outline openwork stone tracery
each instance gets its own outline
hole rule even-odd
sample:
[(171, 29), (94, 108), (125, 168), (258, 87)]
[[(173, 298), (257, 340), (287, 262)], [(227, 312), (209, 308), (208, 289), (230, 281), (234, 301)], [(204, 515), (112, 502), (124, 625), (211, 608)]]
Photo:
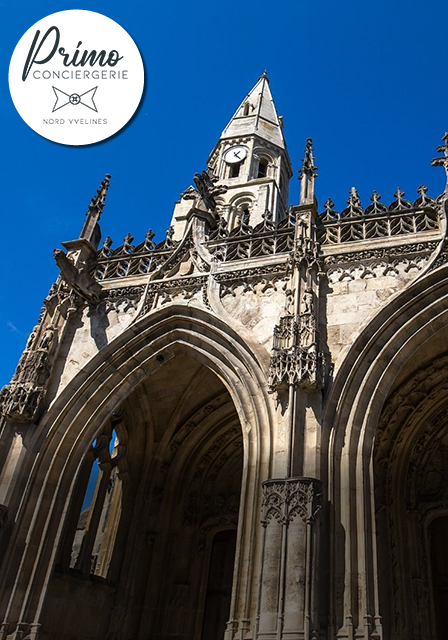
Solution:
[[(378, 425), (368, 422), (378, 407), (368, 405), (375, 391), (383, 402), (392, 360), (404, 344), (438, 332), (446, 305), (428, 313), (413, 334), (388, 351), (383, 345), (414, 321), (412, 309), (445, 301), (447, 191), (433, 199), (422, 185), (414, 202), (399, 189), (388, 206), (375, 190), (366, 209), (354, 188), (340, 214), (330, 199), (320, 215), (314, 191), (317, 174), (311, 138), (307, 140), (300, 178), (300, 203), (288, 208), (288, 180), (292, 173), (281, 121), (272, 103), (267, 76), (263, 74), (214, 148), (205, 171), (194, 175), (194, 185), (184, 190), (164, 239), (150, 230), (138, 241), (129, 232), (117, 248), (107, 235), (101, 246), (99, 225), (111, 179), (106, 175), (89, 207), (80, 237), (54, 252), (60, 271), (11, 381), (1, 392), (0, 503), (0, 551), (9, 553), (0, 590), (0, 640), (66, 637), (117, 640), (133, 638), (256, 640), (312, 639), (379, 640), (435, 637), (428, 532), (448, 509), (445, 424), (448, 393), (441, 343), (432, 347), (432, 363), (393, 390)], [(448, 136), (433, 164), (447, 168)], [(92, 464), (98, 473), (95, 491), (86, 498)], [(231, 554), (219, 577), (219, 554)], [(410, 349), (400, 362), (407, 367), (415, 352)], [(399, 544), (408, 534), (410, 558)], [(368, 438), (374, 439), (373, 467)], [(212, 613), (222, 607), (222, 620)]]

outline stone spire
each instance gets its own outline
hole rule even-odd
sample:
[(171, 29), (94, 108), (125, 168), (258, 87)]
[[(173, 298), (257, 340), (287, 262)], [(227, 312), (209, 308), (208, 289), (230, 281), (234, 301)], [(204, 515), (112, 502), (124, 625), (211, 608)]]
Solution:
[(255, 85), (240, 105), (221, 135), (221, 139), (251, 135), (255, 134), (264, 139), (275, 144), (282, 149), (286, 148), (285, 142), (282, 130), (283, 126), (282, 118), (278, 116), (269, 86), (269, 81), (265, 70)]
[(310, 204), (315, 201), (314, 188), (315, 177), (317, 176), (317, 168), (314, 163), (312, 139), (308, 137), (305, 151), (305, 155), (303, 159), (302, 166), (299, 172), (299, 180), (301, 181), (300, 196), (300, 204)]
[(242, 102), (217, 141), (207, 160), (207, 172), (195, 175), (196, 190), (191, 186), (181, 194), (181, 200), (176, 205), (172, 221), (175, 231), (175, 239), (180, 240), (186, 231), (192, 207), (189, 199), (196, 199), (204, 186), (202, 178), (206, 181), (213, 175), (213, 197), (212, 206), (204, 205), (208, 210), (215, 210), (224, 218), (229, 233), (239, 226), (244, 216), (250, 219), (250, 226), (254, 228), (263, 222), (266, 211), (272, 212), (273, 221), (277, 223), (283, 220), (288, 205), (289, 181), (292, 175), (291, 163), (283, 134), (283, 120), (278, 116), (272, 97), (266, 72), (264, 72)]
[(89, 205), (84, 225), (80, 234), (80, 238), (83, 238), (91, 242), (94, 247), (97, 248), (101, 237), (101, 233), (98, 222), (104, 209), (107, 193), (109, 187), (111, 175), (110, 174), (106, 174), (95, 195), (92, 199)]

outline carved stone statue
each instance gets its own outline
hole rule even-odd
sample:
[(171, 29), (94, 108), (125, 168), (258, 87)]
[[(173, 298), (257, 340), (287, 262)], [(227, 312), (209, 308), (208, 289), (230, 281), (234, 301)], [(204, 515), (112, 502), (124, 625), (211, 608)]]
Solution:
[(219, 179), (213, 172), (209, 166), (206, 171), (194, 174), (194, 181), (196, 185), (196, 190), (189, 188), (181, 194), (181, 197), (185, 199), (191, 199), (202, 200), (203, 204), (208, 210), (213, 211), (216, 209), (216, 203), (215, 196), (225, 193), (227, 191), (227, 187), (223, 186), (215, 186)]
[(33, 329), (28, 339), (25, 350), (28, 351), (32, 348), (39, 328), (39, 326), (38, 325), (33, 328)]
[(48, 325), (44, 333), (39, 345), (39, 349), (43, 350), (48, 352), (50, 349), (53, 342), (54, 336), (54, 329), (52, 325)]
[(306, 288), (303, 294), (302, 301), (302, 313), (306, 314), (310, 314), (313, 313), (314, 309), (313, 292), (311, 288)]

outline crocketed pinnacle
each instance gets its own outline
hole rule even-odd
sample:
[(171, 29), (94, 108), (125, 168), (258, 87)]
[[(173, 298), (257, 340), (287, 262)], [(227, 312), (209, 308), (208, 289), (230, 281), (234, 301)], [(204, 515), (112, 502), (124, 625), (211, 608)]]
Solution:
[(92, 198), (87, 215), (96, 215), (98, 220), (103, 212), (106, 198), (108, 190), (110, 183), (111, 175), (107, 173), (104, 178), (99, 187), (94, 197)]
[(83, 238), (87, 240), (97, 247), (99, 243), (101, 235), (98, 222), (104, 209), (107, 194), (110, 183), (111, 176), (110, 174), (106, 174), (90, 204), (86, 213), (86, 219), (79, 238)]
[(443, 153), (443, 156), (435, 158), (431, 162), (432, 166), (443, 166), (445, 170), (446, 176), (446, 183), (444, 193), (448, 195), (448, 133), (446, 132), (443, 137), (444, 144), (437, 147), (437, 150), (439, 153)]
[(314, 164), (313, 149), (312, 142), (312, 138), (307, 138), (306, 146), (304, 151), (305, 153), (302, 163), (302, 166), (299, 172), (299, 179), (301, 179), (305, 176), (316, 177), (318, 168)]

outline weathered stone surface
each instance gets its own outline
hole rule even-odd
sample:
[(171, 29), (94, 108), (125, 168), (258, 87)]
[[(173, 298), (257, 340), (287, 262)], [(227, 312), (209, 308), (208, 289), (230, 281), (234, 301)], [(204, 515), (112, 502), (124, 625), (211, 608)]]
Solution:
[[(184, 190), (164, 239), (157, 242), (150, 228), (140, 243), (129, 232), (118, 248), (108, 236), (99, 249), (100, 225), (110, 176), (106, 176), (90, 206), (80, 238), (64, 243), (67, 253), (57, 252), (61, 275), (51, 289), (10, 384), (1, 391), (0, 490), (0, 549), (4, 558), (0, 588), (0, 640), (247, 639), (432, 640), (444, 633), (444, 614), (437, 600), (445, 588), (448, 485), (446, 420), (448, 416), (448, 252), (446, 248), (447, 191), (434, 200), (421, 185), (413, 202), (398, 188), (389, 206), (375, 190), (366, 209), (354, 187), (341, 213), (329, 198), (319, 214), (314, 190), (317, 173), (311, 139), (307, 140), (300, 176), (300, 202), (287, 208), (291, 164), (265, 73), (235, 113), (208, 159), (208, 170), (195, 174), (195, 186)], [(448, 135), (434, 164), (448, 169)]]

